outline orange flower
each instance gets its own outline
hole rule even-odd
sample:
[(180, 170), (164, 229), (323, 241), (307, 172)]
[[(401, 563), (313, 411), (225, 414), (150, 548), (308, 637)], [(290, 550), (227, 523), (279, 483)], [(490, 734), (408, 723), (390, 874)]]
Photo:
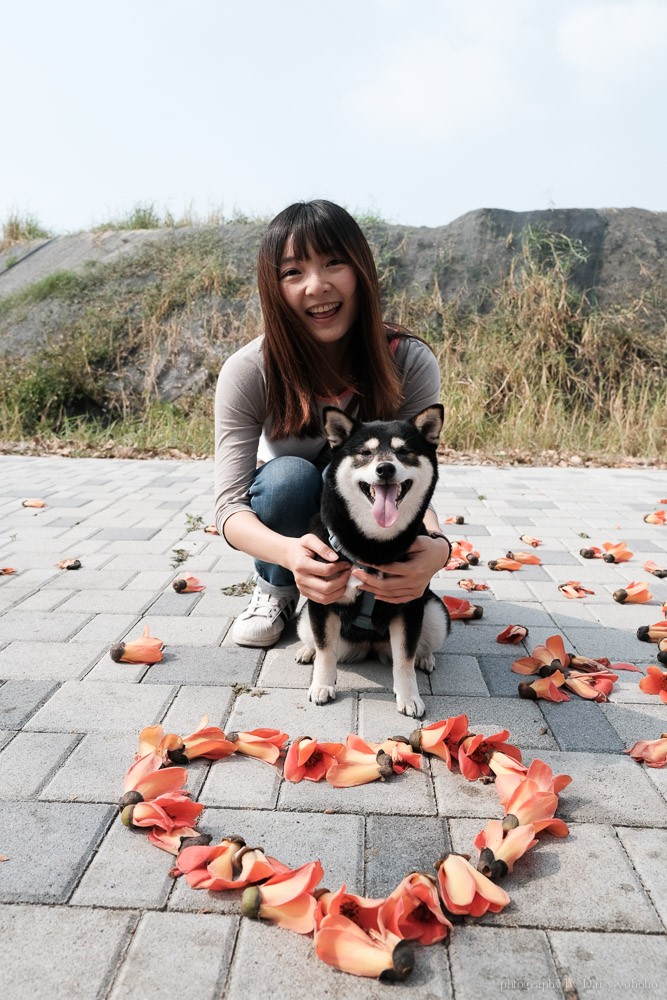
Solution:
[(503, 752), (496, 750), (488, 757), (488, 763), (491, 770), (497, 778), (508, 774), (517, 776), (521, 781), (526, 774), (528, 769), (520, 760), (516, 760)]
[(579, 581), (572, 580), (558, 586), (558, 588), (567, 598), (572, 599), (583, 598), (587, 595), (593, 595), (595, 591), (586, 588), (581, 585)]
[(206, 588), (197, 577), (191, 574), (186, 573), (174, 580), (172, 584), (173, 589), (178, 593), (200, 592)]
[(508, 894), (480, 872), (476, 871), (465, 857), (455, 854), (449, 854), (436, 865), (439, 889), (445, 907), (450, 913), (478, 917), (489, 911), (496, 913), (501, 911), (510, 901)]
[(513, 745), (506, 742), (510, 732), (506, 729), (487, 737), (480, 734), (471, 734), (462, 739), (458, 747), (457, 758), (462, 775), (469, 781), (475, 781), (483, 775), (488, 776), (492, 774), (488, 761), (489, 756), (496, 751), (500, 751), (517, 760), (521, 761), (521, 751)]
[(660, 663), (667, 663), (667, 638), (661, 639), (658, 643), (658, 649), (657, 658)]
[(527, 534), (523, 534), (525, 535), (520, 536), (520, 540), (529, 545), (533, 547), (537, 547), (542, 544), (542, 540), (536, 537)]
[(477, 582), (470, 579), (463, 579), (458, 582), (458, 586), (467, 591), (484, 591), (489, 590), (488, 584), (481, 582)]
[(538, 791), (557, 795), (564, 788), (572, 782), (571, 776), (564, 774), (554, 775), (550, 767), (544, 762), (536, 758), (527, 769), (519, 770), (520, 766), (516, 761), (511, 768), (502, 754), (495, 754), (490, 758), (489, 765), (496, 775), (495, 789), (501, 804), (505, 806), (522, 782), (527, 779), (531, 780)]
[(479, 551), (475, 550), (471, 542), (462, 539), (453, 542), (452, 549), (451, 558), (457, 560), (461, 561), (470, 565), (478, 565), (480, 557)]
[(451, 515), (443, 520), (441, 524), (456, 524), (460, 525), (465, 523), (465, 518), (461, 515)]
[(562, 820), (553, 818), (558, 804), (558, 794), (541, 790), (539, 784), (533, 779), (527, 777), (520, 782), (506, 801), (502, 803), (506, 815), (503, 824), (505, 830), (509, 830), (519, 826), (533, 824), (535, 834), (545, 830), (558, 837), (566, 837), (569, 832), (568, 828)]
[(32, 498), (30, 499), (26, 499), (22, 501), (22, 506), (28, 508), (43, 508), (47, 505), (43, 499), (36, 499)]
[(506, 554), (506, 558), (520, 563), (526, 565), (541, 565), (541, 559), (536, 554), (527, 552), (520, 551), (516, 552), (508, 551)]
[(579, 553), (582, 557), (587, 559), (602, 558), (603, 554), (602, 550), (598, 547), (581, 548)]
[(450, 571), (468, 569), (470, 564), (464, 559), (459, 557), (451, 556), (444, 568), (445, 570)]
[(570, 671), (566, 678), (564, 686), (582, 698), (599, 702), (608, 702), (608, 696), (613, 690), (614, 682), (618, 680), (618, 676), (608, 671), (578, 673)]
[(511, 668), (513, 672), (523, 674), (534, 674), (540, 672), (543, 677), (547, 674), (542, 672), (542, 667), (550, 667), (556, 669), (565, 669), (569, 666), (570, 658), (565, 650), (562, 638), (556, 634), (547, 638), (545, 645), (537, 645), (530, 656), (521, 658), (513, 662)]
[(358, 750), (364, 753), (375, 753), (382, 752), (391, 757), (395, 773), (402, 773), (406, 770), (408, 765), (416, 769), (421, 769), (421, 754), (412, 749), (409, 739), (402, 736), (397, 736), (387, 739), (381, 743), (367, 742), (355, 734), (349, 734), (346, 739), (346, 748)]
[(637, 638), (642, 641), (659, 643), (662, 639), (667, 638), (667, 618), (648, 626), (640, 626), (637, 631)]
[(656, 665), (649, 665), (647, 668), (647, 675), (639, 681), (639, 688), (644, 692), (650, 695), (659, 695), (661, 701), (667, 703), (667, 672), (663, 671)]
[(402, 981), (407, 978), (414, 966), (414, 956), (410, 944), (388, 931), (367, 933), (355, 923), (342, 915), (331, 915), (324, 918), (314, 938), (315, 949), (318, 957), (328, 965), (354, 975), (379, 979), (384, 982)]
[(488, 564), (489, 568), (494, 571), (499, 571), (506, 570), (512, 572), (517, 571), (521, 569), (522, 563), (511, 558), (505, 557), (501, 557), (498, 559), (489, 561)]
[(150, 800), (127, 806), (122, 810), (121, 819), (124, 825), (128, 826), (151, 827), (158, 827), (168, 832), (181, 827), (191, 827), (203, 810), (203, 804), (192, 801), (187, 792), (171, 792)]
[(653, 595), (649, 591), (648, 584), (644, 582), (631, 582), (624, 587), (614, 592), (613, 597), (617, 602), (622, 604), (629, 603), (645, 603), (651, 600)]
[(519, 696), (524, 699), (537, 700), (546, 700), (554, 702), (564, 702), (570, 700), (569, 696), (560, 690), (565, 681), (565, 676), (561, 671), (556, 669), (550, 674), (532, 682), (523, 682), (519, 684), (518, 689)]
[(207, 834), (201, 834), (193, 827), (179, 827), (168, 832), (157, 827), (153, 827), (148, 834), (148, 840), (155, 846), (173, 855), (177, 856), (184, 847), (189, 846), (195, 841), (200, 845), (205, 846), (209, 844), (212, 838)]
[(602, 557), (606, 562), (617, 563), (628, 561), (632, 558), (633, 554), (627, 547), (625, 542), (614, 543), (604, 542), (602, 546), (606, 554)]
[(171, 733), (165, 734), (161, 725), (157, 724), (143, 728), (139, 735), (138, 754), (134, 757), (137, 761), (147, 754), (153, 753), (158, 754), (162, 762), (170, 762), (178, 764), (187, 764), (188, 760), (183, 756), (184, 743), (179, 735)]
[[(130, 768), (124, 778), (123, 789), (125, 793), (132, 792), (140, 792), (140, 799), (134, 798), (135, 802), (158, 797), (164, 793), (181, 790), (187, 781), (187, 771), (183, 767), (162, 768), (163, 760), (156, 752), (150, 751), (138, 759)], [(121, 809), (126, 804), (121, 800)]]
[(426, 873), (415, 872), (406, 876), (392, 892), (381, 907), (379, 916), (382, 926), (401, 939), (416, 940), (422, 945), (429, 945), (443, 940), (452, 928), (452, 924), (443, 914), (439, 899), (436, 878)]
[(534, 829), (532, 825), (519, 826), (505, 833), (501, 820), (489, 820), (486, 829), (478, 834), (474, 842), (480, 854), (477, 870), (492, 881), (501, 878), (513, 870), (513, 864), (538, 842), (534, 837)]
[(0, 568), (0, 576), (7, 575), (11, 575), (15, 573), (16, 573), (16, 569), (15, 569), (11, 567), (2, 567), (4, 568)]
[(445, 761), (448, 768), (453, 771), (452, 759), (457, 760), (459, 744), (468, 734), (468, 718), (464, 713), (428, 725), (415, 730), (410, 734), (409, 740), (414, 750), (434, 755)]
[(57, 563), (57, 567), (64, 570), (78, 570), (82, 565), (79, 559), (74, 557), (70, 557), (62, 560)]
[(483, 609), (481, 606), (472, 604), (467, 600), (454, 597), (443, 596), (442, 599), (449, 613), (452, 620), (461, 620), (480, 619), (483, 615)]
[(266, 761), (272, 764), (276, 762), (284, 745), (289, 739), (288, 735), (280, 730), (269, 728), (259, 728), (251, 731), (228, 733), (226, 738), (235, 745), (237, 752)]
[(508, 625), (496, 638), (496, 642), (503, 644), (519, 644), (528, 634), (528, 630), (526, 627), (519, 625)]
[(652, 560), (647, 560), (642, 567), (645, 571), (662, 579), (667, 577), (667, 569), (661, 568)]
[(348, 892), (344, 883), (336, 892), (322, 891), (317, 893), (316, 928), (318, 929), (324, 917), (329, 916), (343, 916), (350, 920), (366, 931), (381, 931), (378, 915), (385, 901), (384, 898), (367, 898)]
[(624, 751), (625, 754), (630, 754), (635, 761), (640, 762), (645, 762), (649, 767), (658, 768), (664, 767), (667, 763), (667, 733), (662, 733), (660, 739), (649, 741), (645, 740), (636, 742), (631, 748)]
[(212, 846), (196, 846), (186, 847), (179, 853), (173, 874), (185, 874), (190, 887), (215, 891), (245, 888), (252, 883), (274, 877), (278, 872), (282, 873), (291, 871), (275, 859), (265, 855), (261, 848), (249, 848), (241, 837), (232, 836), (223, 839), (219, 844)]
[(325, 777), (327, 771), (335, 762), (343, 747), (340, 743), (319, 742), (315, 739), (305, 736), (294, 740), (287, 753), (284, 765), (284, 775), (289, 781), (298, 782), (302, 780), (319, 781)]
[(121, 642), (111, 647), (110, 652), (111, 659), (116, 662), (154, 664), (161, 661), (164, 645), (160, 639), (150, 636), (150, 627), (145, 625), (142, 638), (126, 642)]
[(336, 787), (351, 787), (379, 780), (383, 781), (395, 774), (404, 770), (405, 766), (395, 768), (392, 757), (382, 751), (365, 753), (359, 750), (348, 747), (343, 747), (335, 762), (328, 770), (326, 774), (326, 781)]
[(667, 511), (663, 510), (659, 510), (645, 516), (643, 521), (650, 524), (663, 525), (667, 523)]
[(274, 876), (261, 885), (255, 885), (245, 889), (242, 897), (241, 908), (244, 915), (253, 919), (265, 919), (277, 925), (301, 934), (307, 934), (314, 930), (316, 903), (312, 891), (323, 876), (322, 866), (318, 860), (306, 864), (295, 870)]

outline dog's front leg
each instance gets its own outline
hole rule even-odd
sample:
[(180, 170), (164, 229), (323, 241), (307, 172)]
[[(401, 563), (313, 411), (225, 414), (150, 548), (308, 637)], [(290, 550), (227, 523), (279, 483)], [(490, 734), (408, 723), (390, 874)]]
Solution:
[(309, 613), (315, 649), (313, 676), (308, 695), (309, 700), (317, 704), (323, 704), (335, 698), (338, 652), (341, 624), (339, 615), (321, 605), (309, 603)]
[(415, 669), (416, 652), (419, 629), (415, 633), (414, 622), (412, 628), (408, 627), (406, 619), (400, 614), (390, 622), (389, 629), (390, 641), (393, 665), (393, 679), (398, 711), (405, 715), (421, 719), (425, 711), (425, 705), (419, 694)]

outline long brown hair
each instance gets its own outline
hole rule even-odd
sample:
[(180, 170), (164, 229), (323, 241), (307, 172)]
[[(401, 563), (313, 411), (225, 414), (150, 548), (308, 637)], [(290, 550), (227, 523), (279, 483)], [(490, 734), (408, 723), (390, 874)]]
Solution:
[(271, 439), (313, 436), (320, 432), (314, 396), (335, 397), (340, 390), (341, 372), (333, 369), (299, 317), (288, 307), (281, 293), (279, 277), (280, 265), (286, 243), (291, 237), (296, 258), (307, 259), (310, 254), (340, 254), (353, 268), (357, 277), (358, 314), (347, 346), (344, 375), (359, 397), (359, 415), (361, 419), (387, 419), (394, 416), (401, 403), (401, 382), (388, 345), (388, 336), (407, 332), (395, 328), (389, 331), (382, 322), (378, 275), (369, 245), (359, 226), (349, 213), (326, 199), (292, 204), (272, 220), (260, 244), (258, 260), (258, 285), (265, 332), (263, 349), (267, 384), (267, 400)]

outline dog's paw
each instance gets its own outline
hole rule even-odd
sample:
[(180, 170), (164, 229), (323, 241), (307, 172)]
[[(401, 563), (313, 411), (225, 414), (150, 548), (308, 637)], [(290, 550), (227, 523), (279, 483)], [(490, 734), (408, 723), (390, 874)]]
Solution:
[(314, 661), (315, 653), (315, 649), (307, 645), (303, 645), (297, 652), (295, 658), (298, 663), (310, 664)]
[(435, 668), (435, 659), (433, 654), (425, 654), (427, 655), (418, 656), (415, 662), (415, 668), (428, 674), (432, 673)]
[(309, 700), (319, 705), (324, 704), (335, 699), (335, 689), (331, 686), (312, 684), (308, 693)]
[(425, 704), (419, 696), (415, 696), (404, 700), (397, 696), (397, 708), (399, 712), (407, 716), (415, 718), (421, 718), (425, 712)]

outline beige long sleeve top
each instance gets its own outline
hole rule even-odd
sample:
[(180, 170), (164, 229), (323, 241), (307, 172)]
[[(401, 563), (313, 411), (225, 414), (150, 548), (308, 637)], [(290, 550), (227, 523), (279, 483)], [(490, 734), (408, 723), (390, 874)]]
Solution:
[[(250, 509), (249, 489), (258, 464), (282, 455), (298, 456), (315, 461), (326, 441), (324, 435), (301, 439), (289, 438), (268, 441), (269, 421), (266, 405), (266, 381), (262, 349), (263, 337), (259, 337), (243, 347), (225, 362), (218, 378), (215, 401), (215, 524), (222, 535), (226, 519), (236, 512)], [(396, 419), (408, 419), (430, 405), (439, 402), (440, 378), (437, 359), (423, 343), (411, 337), (397, 337), (393, 355), (402, 380), (403, 403), (396, 415)], [(317, 397), (319, 411), (334, 401)], [(347, 401), (345, 396), (338, 398), (337, 405), (342, 405)], [(349, 410), (351, 416), (356, 416), (353, 403)]]

